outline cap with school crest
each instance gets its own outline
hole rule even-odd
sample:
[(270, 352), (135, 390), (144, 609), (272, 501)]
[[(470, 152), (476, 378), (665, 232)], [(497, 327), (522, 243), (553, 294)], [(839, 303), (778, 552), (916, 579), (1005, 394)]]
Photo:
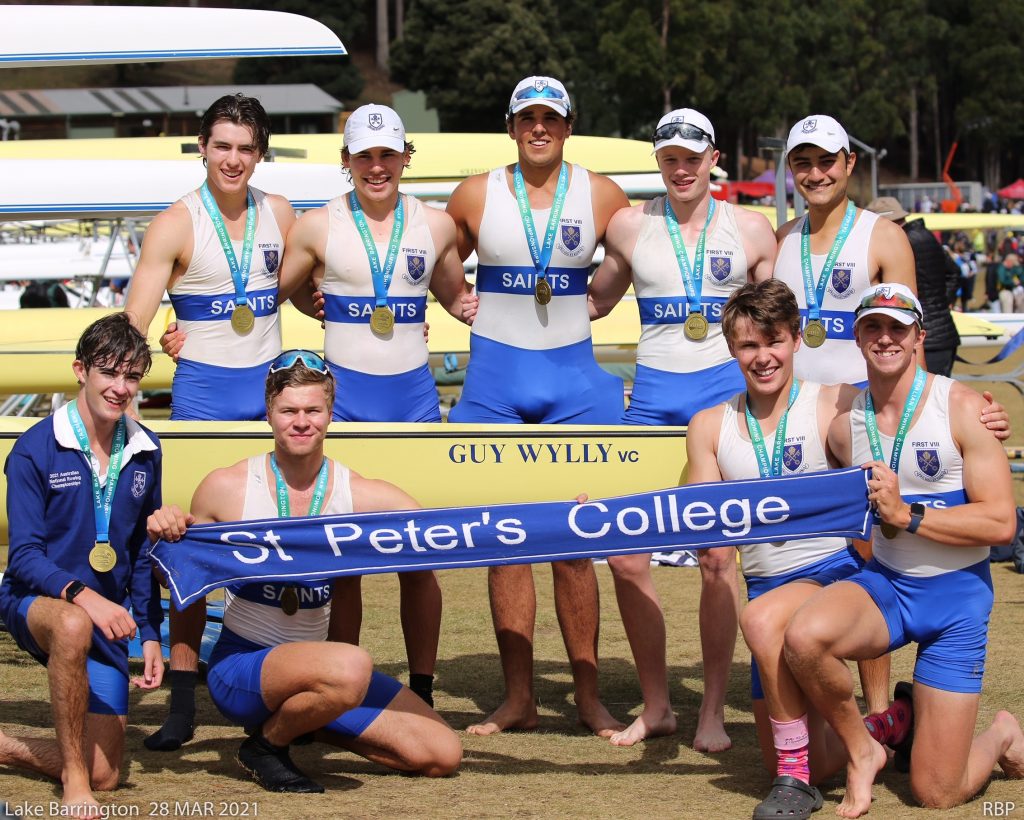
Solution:
[(898, 283), (881, 283), (869, 287), (861, 294), (858, 306), (855, 310), (855, 324), (865, 317), (874, 314), (882, 314), (895, 319), (905, 325), (917, 324), (923, 325), (923, 309), (919, 300), (906, 285)]
[(388, 148), (400, 152), (405, 150), (406, 139), (405, 128), (397, 112), (386, 106), (374, 104), (368, 104), (357, 108), (349, 117), (344, 128), (344, 145), (350, 154), (356, 154), (374, 147)]
[(564, 117), (568, 117), (572, 109), (570, 99), (567, 91), (561, 82), (554, 78), (541, 76), (530, 76), (520, 81), (516, 86), (510, 99), (507, 117), (510, 118), (523, 109), (535, 105), (542, 105), (550, 108)]
[(841, 124), (831, 116), (825, 115), (810, 115), (796, 123), (792, 128), (789, 134), (786, 147), (787, 154), (800, 145), (809, 144), (819, 147), (830, 153), (838, 153), (841, 149), (850, 152), (850, 146), (848, 134)]

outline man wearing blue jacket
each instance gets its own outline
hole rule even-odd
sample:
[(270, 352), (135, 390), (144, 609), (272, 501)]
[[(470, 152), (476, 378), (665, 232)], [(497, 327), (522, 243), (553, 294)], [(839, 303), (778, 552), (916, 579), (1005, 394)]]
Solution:
[(124, 314), (111, 314), (90, 325), (79, 339), (73, 369), (81, 388), (76, 399), (30, 429), (18, 439), (5, 465), (10, 526), (9, 564), (0, 587), (0, 614), (18, 645), (47, 667), (56, 739), (22, 738), (0, 734), (0, 764), (22, 767), (62, 780), (64, 805), (81, 817), (99, 814), (92, 790), (111, 790), (117, 786), (125, 734), (128, 699), (128, 639), (141, 634), (144, 662), (143, 675), (131, 681), (141, 689), (157, 689), (165, 671), (158, 634), (162, 617), (158, 589), (151, 571), (146, 519), (161, 503), (160, 474), (161, 452), (156, 437), (125, 414), (152, 362), (148, 344)]

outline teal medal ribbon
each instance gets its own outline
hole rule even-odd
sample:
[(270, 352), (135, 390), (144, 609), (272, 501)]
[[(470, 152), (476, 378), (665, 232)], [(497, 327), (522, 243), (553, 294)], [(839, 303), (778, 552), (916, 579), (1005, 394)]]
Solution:
[(399, 194), (394, 210), (394, 220), (384, 265), (382, 269), (376, 247), (355, 190), (349, 192), (349, 203), (354, 222), (362, 240), (370, 266), (376, 306), (386, 308), (389, 288), (393, 277), (402, 236), (404, 223), (404, 211), (403, 196)]
[(664, 210), (667, 227), (675, 253), (687, 300), (687, 309), (689, 314), (702, 314), (701, 303), (706, 240), (707, 232), (715, 211), (716, 203), (715, 198), (709, 198), (708, 212), (696, 246), (693, 266), (691, 266), (687, 257), (678, 222), (670, 203), (668, 195), (664, 200)]
[(552, 295), (550, 285), (547, 281), (547, 271), (553, 251), (555, 239), (569, 184), (569, 172), (567, 163), (563, 162), (561, 166), (554, 196), (546, 228), (543, 246), (539, 246), (537, 233), (522, 173), (518, 162), (513, 171), (513, 179), (516, 198), (529, 249), (536, 273), (535, 296), (539, 303), (547, 305)]
[(810, 218), (806, 215), (801, 230), (801, 266), (808, 311), (809, 321), (820, 324), (821, 306), (825, 295), (827, 284), (838, 256), (850, 235), (856, 216), (856, 207), (853, 202), (848, 200), (843, 219), (836, 237), (828, 254), (815, 286), (812, 267), (810, 247)]
[[(278, 466), (275, 455), (271, 453), (270, 460), (271, 467), (275, 477), (278, 517), (283, 518), (291, 517), (288, 487)], [(316, 516), (320, 514), (326, 493), (329, 471), (329, 460), (324, 457), (319, 471), (307, 516)], [(299, 608), (299, 599), (297, 589), (293, 586), (285, 586), (281, 592), (279, 602), (284, 614), (290, 616), (295, 614)]]
[(255, 202), (251, 191), (247, 191), (247, 210), (241, 264), (237, 259), (219, 208), (209, 189), (205, 180), (200, 189), (201, 198), (205, 208), (213, 224), (228, 264), (234, 287), (236, 310), (241, 307), (247, 307), (246, 289), (250, 274), (256, 226), (256, 211)]
[(750, 400), (748, 392), (744, 405), (744, 409), (747, 428), (755, 453), (761, 478), (781, 477), (783, 473), (783, 455), (785, 443), (788, 414), (799, 394), (800, 384), (798, 380), (794, 379), (789, 395), (787, 407), (776, 428), (771, 462), (769, 462), (763, 434), (760, 425), (749, 409)]
[(95, 518), (96, 543), (109, 544), (109, 525), (114, 494), (118, 481), (126, 438), (126, 422), (123, 414), (117, 422), (112, 442), (105, 488), (101, 488), (98, 475), (93, 465), (92, 453), (86, 429), (77, 407), (77, 403), (74, 401), (68, 404), (68, 415), (74, 434), (85, 457), (89, 464), (92, 487), (92, 495)]
[[(893, 443), (892, 453), (888, 462), (891, 470), (898, 474), (901, 454), (905, 438), (925, 387), (928, 374), (918, 366), (912, 386), (904, 407)], [(885, 462), (885, 458), (880, 439), (873, 399), (869, 389), (866, 396), (865, 409), (865, 425), (872, 455), (875, 460)], [(894, 525), (882, 524), (883, 532), (887, 538), (893, 538), (898, 531)]]

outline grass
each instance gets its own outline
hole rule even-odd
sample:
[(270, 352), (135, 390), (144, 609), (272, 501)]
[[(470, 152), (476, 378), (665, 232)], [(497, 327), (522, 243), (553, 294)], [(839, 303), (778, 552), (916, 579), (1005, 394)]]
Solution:
[[(698, 754), (690, 748), (701, 692), (701, 666), (697, 619), (699, 575), (695, 570), (656, 567), (654, 573), (668, 621), (671, 693), (680, 724), (679, 733), (628, 749), (616, 748), (577, 727), (571, 699), (571, 682), (555, 618), (548, 569), (535, 568), (539, 609), (536, 642), (537, 697), (542, 717), (539, 732), (476, 737), (460, 731), (498, 704), (502, 689), (500, 669), (487, 607), (485, 570), (442, 572), (445, 610), (436, 687), (437, 708), (462, 737), (466, 753), (461, 771), (451, 779), (431, 780), (396, 775), (350, 754), (317, 745), (295, 749), (296, 761), (328, 789), (324, 796), (273, 795), (244, 779), (233, 758), (242, 733), (218, 715), (204, 688), (200, 688), (197, 737), (180, 752), (163, 754), (146, 751), (141, 740), (163, 722), (168, 692), (133, 693), (121, 788), (100, 798), (118, 812), (137, 806), (140, 817), (166, 805), (174, 817), (175, 801), (213, 801), (216, 812), (229, 800), (264, 817), (479, 817), (746, 818), (765, 792), (768, 779), (760, 766), (749, 703), (749, 654), (739, 646), (731, 677), (725, 718), (735, 748), (719, 755)], [(993, 615), (980, 726), (985, 726), (999, 707), (1024, 715), (1024, 673), (1018, 625), (1024, 612), (1024, 578), (1003, 564), (994, 566), (997, 603)], [(8, 635), (0, 633), (0, 663), (3, 669), (0, 721), (3, 731), (46, 736), (50, 719), (45, 670), (17, 649)], [(620, 720), (635, 712), (640, 698), (606, 565), (597, 566), (602, 595), (601, 682), (604, 701)], [(406, 672), (397, 612), (398, 591), (395, 576), (373, 576), (364, 580), (364, 644), (382, 670), (405, 679)], [(876, 786), (872, 818), (935, 817), (936, 813), (912, 807), (906, 776), (886, 768)], [(48, 781), (0, 767), (0, 799), (39, 806), (60, 798), (58, 788)], [(984, 800), (1020, 801), (1021, 787), (998, 774), (980, 798), (941, 817), (980, 817)], [(893, 680), (906, 679), (913, 662), (913, 652), (906, 648), (894, 656)], [(842, 793), (841, 778), (825, 784), (826, 806), (820, 816), (827, 817)]]

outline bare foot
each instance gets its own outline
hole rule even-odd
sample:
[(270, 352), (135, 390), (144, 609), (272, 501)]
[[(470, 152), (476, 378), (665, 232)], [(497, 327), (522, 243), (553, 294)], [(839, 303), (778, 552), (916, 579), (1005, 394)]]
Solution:
[(600, 737), (609, 738), (625, 729), (625, 725), (613, 717), (598, 699), (586, 705), (577, 705), (579, 722)]
[(848, 818), (857, 818), (869, 811), (872, 799), (872, 786), (876, 775), (885, 765), (887, 758), (884, 748), (869, 736), (870, 747), (865, 747), (866, 751), (863, 755), (856, 756), (852, 754), (847, 766), (847, 780), (845, 797), (836, 810), (838, 816)]
[(731, 749), (732, 742), (725, 730), (723, 717), (718, 715), (706, 716), (702, 713), (699, 717), (698, 724), (693, 743), (693, 747), (696, 751), (708, 753), (717, 753)]
[(471, 725), (466, 729), (466, 733), (484, 736), (494, 734), (506, 730), (516, 730), (529, 731), (537, 728), (538, 722), (538, 717), (535, 705), (531, 701), (521, 706), (513, 704), (506, 700), (480, 723)]
[(87, 787), (84, 791), (75, 789), (65, 788), (62, 803), (62, 814), (65, 810), (69, 816), (80, 818), (98, 818), (102, 816), (102, 809)]
[(648, 738), (673, 734), (676, 730), (677, 724), (675, 716), (670, 710), (657, 716), (650, 714), (650, 710), (646, 709), (624, 730), (612, 735), (610, 741), (612, 745), (629, 747)]
[(1003, 723), (1011, 738), (1011, 742), (1007, 750), (997, 761), (1009, 779), (1024, 779), (1024, 734), (1016, 718), (1010, 713), (1006, 711), (999, 711), (995, 716), (993, 724)]

